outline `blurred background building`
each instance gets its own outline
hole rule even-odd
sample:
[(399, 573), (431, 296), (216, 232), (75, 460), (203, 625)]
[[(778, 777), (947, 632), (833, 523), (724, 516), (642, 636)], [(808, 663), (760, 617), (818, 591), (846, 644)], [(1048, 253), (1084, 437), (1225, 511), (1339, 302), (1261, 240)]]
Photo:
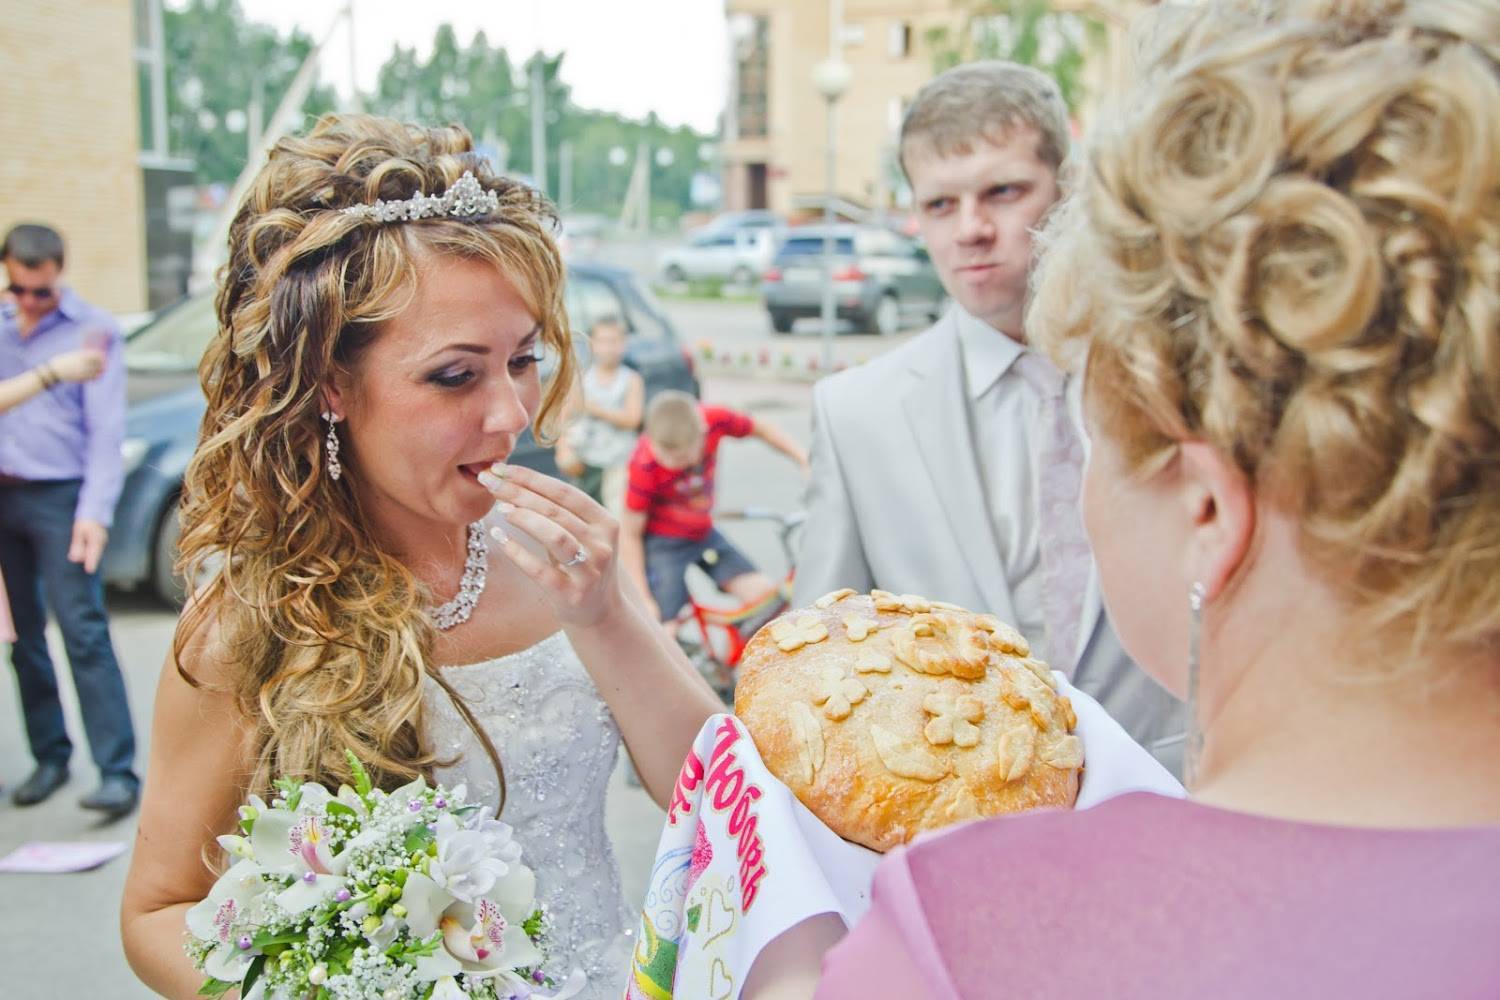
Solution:
[(70, 0), (63, 2), (0, 0), (0, 66), (0, 116), (6, 131), (0, 162), (0, 231), (20, 222), (39, 222), (55, 226), (68, 242), (68, 281), (86, 297), (115, 312), (136, 312), (147, 308), (146, 229), (136, 94), (136, 29), (131, 5), (120, 0)]

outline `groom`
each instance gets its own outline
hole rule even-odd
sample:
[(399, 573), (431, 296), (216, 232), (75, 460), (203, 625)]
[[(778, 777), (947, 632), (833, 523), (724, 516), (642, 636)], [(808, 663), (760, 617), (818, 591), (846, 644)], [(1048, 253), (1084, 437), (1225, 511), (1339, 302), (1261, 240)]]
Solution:
[(903, 122), (899, 149), (928, 251), (954, 306), (931, 329), (875, 361), (819, 382), (814, 393), (809, 515), (798, 565), (796, 604), (803, 605), (838, 587), (914, 592), (989, 612), (1017, 626), (1044, 658), (1089, 694), (1175, 774), (1180, 774), (1185, 715), (1182, 706), (1127, 659), (1105, 616), (1078, 509), (1083, 451), (1077, 380), (1065, 379), (1045, 357), (1028, 349), (1023, 321), (1034, 231), (1060, 196), (1058, 175), (1070, 144), (1067, 110), (1054, 83), (1040, 72), (1006, 62), (962, 65), (937, 77), (918, 93)]

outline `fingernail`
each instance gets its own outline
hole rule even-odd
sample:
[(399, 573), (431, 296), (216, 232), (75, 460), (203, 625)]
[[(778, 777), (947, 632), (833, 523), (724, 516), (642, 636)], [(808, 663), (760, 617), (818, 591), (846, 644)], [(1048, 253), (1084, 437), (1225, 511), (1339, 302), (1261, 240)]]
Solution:
[(491, 465), (490, 470), (496, 477), (501, 479), (505, 478), (509, 470), (507, 465), (503, 463), (498, 462)]
[(497, 505), (498, 509), (502, 515), (508, 514), (514, 511), (516, 508), (513, 503), (502, 501)]
[(483, 486), (492, 491), (498, 489), (502, 483), (501, 478), (488, 470), (483, 470), (478, 473), (476, 478)]
[(503, 544), (509, 539), (507, 535), (499, 526), (494, 526), (490, 528), (489, 535), (497, 542)]

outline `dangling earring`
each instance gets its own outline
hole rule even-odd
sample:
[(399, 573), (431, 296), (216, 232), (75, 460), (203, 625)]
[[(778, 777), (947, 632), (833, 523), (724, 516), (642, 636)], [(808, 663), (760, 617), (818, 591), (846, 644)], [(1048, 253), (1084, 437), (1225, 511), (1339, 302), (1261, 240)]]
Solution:
[(1184, 758), (1184, 785), (1190, 792), (1196, 783), (1198, 764), (1203, 747), (1204, 739), (1199, 720), (1198, 693), (1200, 667), (1199, 658), (1200, 639), (1205, 592), (1204, 584), (1195, 581), (1191, 589), (1189, 598), (1190, 614), (1188, 661), (1188, 690), (1187, 697), (1188, 731), (1185, 739)]
[(339, 459), (340, 442), (336, 433), (336, 425), (339, 418), (330, 411), (322, 414), (323, 418), (328, 421), (328, 429), (325, 441), (327, 453), (327, 471), (332, 480), (336, 482), (341, 478), (342, 468)]

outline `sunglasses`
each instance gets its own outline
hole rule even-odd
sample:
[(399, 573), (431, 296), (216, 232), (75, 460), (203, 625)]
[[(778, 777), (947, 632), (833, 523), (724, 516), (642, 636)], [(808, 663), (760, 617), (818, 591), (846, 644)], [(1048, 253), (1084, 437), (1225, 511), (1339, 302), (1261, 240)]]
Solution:
[(9, 284), (8, 289), (9, 293), (18, 299), (29, 296), (39, 301), (47, 301), (55, 296), (55, 289), (51, 287), (28, 287), (16, 284)]

